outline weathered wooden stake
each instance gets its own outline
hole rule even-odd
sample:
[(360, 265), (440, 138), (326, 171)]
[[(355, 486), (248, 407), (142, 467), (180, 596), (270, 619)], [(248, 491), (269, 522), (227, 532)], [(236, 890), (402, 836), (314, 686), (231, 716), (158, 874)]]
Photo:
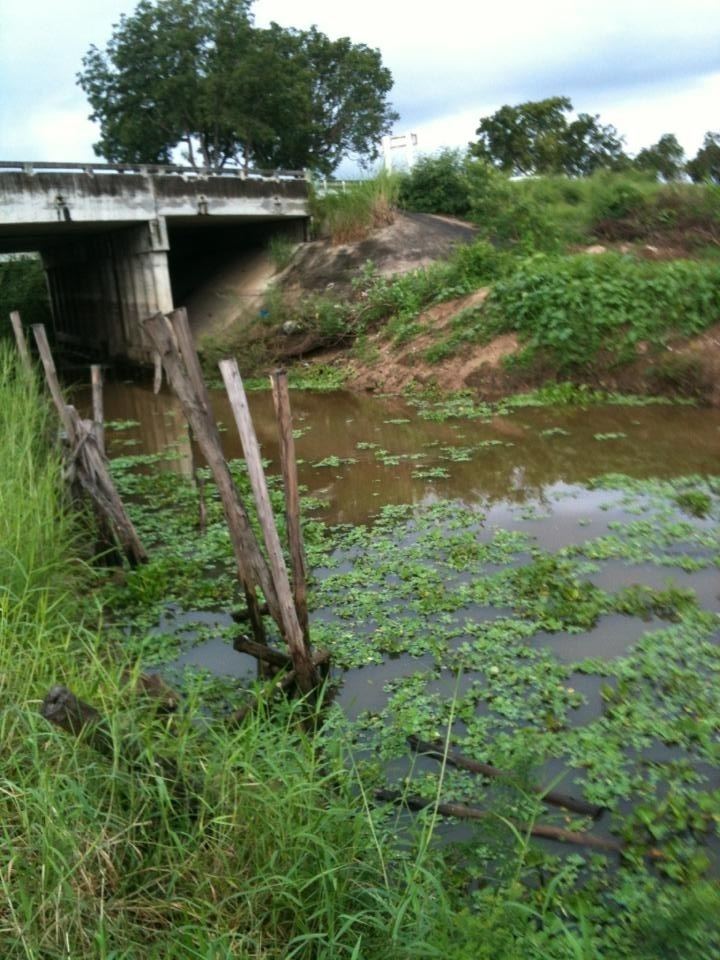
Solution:
[(270, 377), (274, 405), (279, 428), (280, 446), (280, 461), (285, 497), (286, 519), (292, 572), (293, 594), (297, 614), (306, 644), (309, 643), (309, 625), (307, 603), (306, 572), (306, 564), (300, 519), (300, 502), (294, 439), (287, 373), (283, 370), (276, 370)]
[(92, 401), (94, 429), (96, 439), (101, 453), (105, 454), (104, 425), (103, 392), (103, 385), (102, 370), (101, 366), (94, 363), (91, 367)]
[(99, 512), (101, 533), (105, 524), (109, 523), (132, 567), (147, 561), (147, 556), (111, 477), (106, 460), (97, 443), (93, 421), (85, 421), (81, 419), (74, 407), (65, 403), (44, 326), (40, 324), (32, 327), (40, 355), (49, 389), (66, 434), (69, 448), (69, 462), (81, 487), (87, 492)]
[(78, 442), (79, 438), (75, 435), (73, 421), (69, 413), (63, 396), (56, 369), (48, 341), (44, 325), (35, 323), (32, 327), (33, 332), (45, 373), (46, 381), (62, 424), (68, 438), (69, 443), (73, 448)]
[(279, 603), (280, 625), (291, 655), (301, 691), (308, 696), (319, 686), (319, 677), (303, 633), (294, 603), (286, 567), (271, 505), (259, 447), (240, 374), (236, 360), (222, 360), (219, 365), (241, 440), (263, 535)]
[(91, 498), (105, 520), (109, 521), (111, 528), (115, 533), (131, 566), (135, 567), (147, 561), (147, 555), (132, 522), (116, 489), (108, 468), (106, 460), (99, 448), (95, 437), (93, 421), (82, 420), (73, 406), (67, 404), (64, 408), (71, 425), (69, 436), (74, 437), (74, 444), (70, 453), (71, 461), (76, 465), (78, 481)]
[(23, 367), (29, 374), (32, 369), (32, 363), (24, 332), (22, 325), (21, 316), (18, 311), (11, 311), (10, 317), (18, 350)]
[(180, 357), (170, 321), (160, 312), (144, 322), (145, 329), (160, 355), (169, 383), (180, 401), (186, 418), (200, 447), (203, 456), (213, 475), (221, 498), (235, 556), (239, 580), (243, 585), (254, 634), (257, 642), (264, 642), (265, 635), (256, 594), (257, 586), (262, 590), (274, 619), (279, 622), (279, 604), (270, 572), (252, 531), (247, 513), (238, 493), (223, 454), (215, 421), (207, 408), (209, 401), (195, 389), (189, 374)]
[[(172, 311), (167, 317), (173, 332), (175, 342), (190, 382), (205, 411), (208, 425), (213, 433), (217, 445), (222, 449), (219, 435), (213, 413), (209, 394), (202, 371), (186, 308), (181, 307)], [(245, 591), (246, 601), (253, 633), (258, 642), (266, 642), (265, 628), (259, 610), (259, 605), (255, 591), (246, 587)], [(203, 493), (201, 489), (201, 517), (204, 506)]]

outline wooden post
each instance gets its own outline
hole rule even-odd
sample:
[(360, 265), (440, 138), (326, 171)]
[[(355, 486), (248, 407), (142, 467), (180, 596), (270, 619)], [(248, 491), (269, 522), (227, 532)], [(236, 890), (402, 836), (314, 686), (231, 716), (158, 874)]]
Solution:
[(69, 443), (73, 448), (77, 443), (79, 438), (74, 433), (74, 423), (69, 413), (63, 396), (54, 362), (47, 338), (44, 325), (35, 323), (32, 327), (33, 332), (45, 373), (46, 381), (60, 418), (68, 438)]
[[(203, 374), (185, 307), (179, 307), (167, 315), (185, 371), (196, 396), (204, 408), (207, 426), (217, 447), (222, 449), (220, 437), (214, 418), (209, 394)], [(255, 589), (244, 584), (245, 595), (251, 628), (257, 642), (262, 643), (266, 642), (265, 630)], [(204, 532), (203, 524), (206, 518), (204, 495), (204, 487), (198, 484), (200, 503), (200, 530)]]
[(114, 484), (105, 458), (99, 447), (95, 433), (93, 421), (83, 421), (73, 406), (66, 404), (63, 396), (52, 355), (43, 325), (33, 325), (33, 331), (51, 394), (68, 439), (70, 464), (75, 468), (77, 481), (90, 497), (99, 513), (101, 532), (107, 522), (116, 535), (132, 567), (147, 561), (147, 555)]
[(82, 420), (73, 406), (67, 405), (63, 408), (71, 426), (71, 435), (76, 438), (71, 455), (77, 466), (77, 478), (104, 517), (109, 521), (131, 566), (135, 566), (147, 562), (147, 555), (110, 475), (106, 460), (98, 447), (94, 432), (94, 425), (92, 421)]
[(294, 604), (287, 571), (271, 506), (266, 480), (262, 466), (261, 454), (236, 360), (222, 360), (219, 365), (241, 440), (271, 569), (279, 603), (280, 625), (291, 655), (301, 691), (308, 696), (319, 684), (319, 676), (303, 634)]
[(105, 455), (104, 432), (103, 386), (102, 370), (101, 366), (94, 363), (91, 367), (92, 401), (94, 430), (99, 449), (102, 454)]
[(262, 590), (273, 618), (280, 624), (279, 602), (270, 572), (253, 533), (246, 510), (239, 496), (223, 454), (216, 424), (209, 412), (205, 409), (206, 401), (202, 396), (198, 396), (187, 371), (182, 364), (170, 323), (163, 314), (159, 313), (145, 321), (144, 327), (160, 355), (169, 383), (180, 401), (186, 417), (206, 461), (213, 474), (221, 499), (236, 560), (239, 580), (243, 585), (249, 610), (257, 612), (250, 618), (257, 641), (263, 642), (264, 630), (255, 591), (258, 586)]
[(21, 360), (22, 365), (29, 374), (32, 370), (32, 364), (30, 355), (22, 325), (21, 316), (18, 311), (11, 311), (10, 317), (18, 350)]
[(309, 625), (307, 605), (306, 565), (300, 518), (300, 503), (295, 450), (287, 374), (284, 370), (276, 370), (270, 377), (274, 405), (279, 428), (280, 446), (280, 460), (285, 496), (286, 519), (292, 572), (293, 593), (296, 610), (306, 644), (309, 644)]
[(181, 307), (167, 315), (177, 342), (177, 345), (191, 383), (197, 395), (202, 401), (208, 415), (212, 417), (212, 410), (210, 399), (192, 334), (186, 308)]

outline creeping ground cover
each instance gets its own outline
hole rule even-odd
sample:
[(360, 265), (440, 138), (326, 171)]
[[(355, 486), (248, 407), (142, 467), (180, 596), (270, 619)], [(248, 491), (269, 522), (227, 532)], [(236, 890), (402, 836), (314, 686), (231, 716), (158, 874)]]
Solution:
[[(390, 886), (401, 877), (410, 900), (393, 906), (392, 938), (414, 904), (425, 903), (430, 913), (413, 956), (490, 957), (709, 957), (720, 949), (717, 888), (720, 811), (720, 582), (720, 478), (710, 473), (683, 473), (653, 456), (641, 407), (587, 407), (555, 418), (538, 397), (504, 405), (500, 440), (493, 441), (481, 421), (494, 413), (424, 403), (379, 419), (388, 431), (353, 440), (353, 457), (332, 433), (322, 456), (312, 440), (316, 425), (302, 418), (297, 448), (315, 451), (301, 467), (312, 488), (305, 502), (305, 539), (311, 570), (312, 642), (331, 651), (338, 690), (318, 740), (347, 772), (346, 803), (360, 812)], [(239, 603), (221, 510), (208, 487), (208, 532), (197, 535), (197, 491), (192, 483), (169, 470), (177, 451), (118, 457), (113, 468), (153, 557), (147, 567), (126, 574), (124, 585), (105, 587), (105, 603), (126, 652), (180, 686), (212, 731), (254, 682), (245, 659), (230, 648), (236, 625), (227, 612)], [(342, 486), (357, 470), (396, 473), (426, 492), (411, 504), (378, 502), (370, 520), (335, 526), (318, 518), (328, 508), (316, 495), (342, 497)], [(504, 776), (490, 780), (413, 752), (407, 738), (416, 736), (500, 769)], [(552, 462), (566, 470), (577, 457), (638, 469), (639, 474), (598, 472), (593, 481), (552, 481)], [(530, 830), (545, 825), (592, 835), (623, 847), (621, 853), (531, 838)], [(390, 441), (401, 434), (418, 444), (420, 423), (432, 431), (441, 411), (451, 417), (453, 439), (412, 451)], [(603, 809), (598, 820), (543, 804), (536, 789), (559, 790)], [(373, 799), (379, 788), (430, 801), (417, 815)], [(545, 457), (541, 470), (523, 462), (523, 423), (538, 434)], [(470, 824), (442, 817), (437, 805), (454, 802), (485, 812)], [(395, 939), (382, 951), (367, 932), (355, 956), (405, 956)], [(693, 446), (678, 434), (663, 441), (688, 463)], [(691, 414), (670, 407), (662, 418), (686, 425)], [(119, 451), (128, 425), (117, 423), (113, 442)], [(479, 478), (499, 469), (500, 488)], [(232, 463), (238, 484), (245, 485), (244, 467)], [(457, 495), (456, 477), (466, 483), (464, 496)], [(701, 450), (693, 463), (712, 462)]]

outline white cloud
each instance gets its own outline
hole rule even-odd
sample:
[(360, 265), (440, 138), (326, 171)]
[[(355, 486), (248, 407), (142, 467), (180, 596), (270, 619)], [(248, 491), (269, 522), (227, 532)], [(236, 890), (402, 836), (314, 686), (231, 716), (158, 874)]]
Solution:
[[(422, 148), (429, 151), (443, 145), (463, 145), (473, 139), (479, 118), (504, 104), (559, 94), (570, 95), (577, 109), (600, 114), (604, 122), (615, 124), (634, 152), (666, 132), (675, 132), (688, 152), (694, 153), (706, 129), (718, 129), (720, 24), (716, 0), (603, 0), (517, 0), (512, 4), (472, 4), (465, 0), (446, 0), (441, 5), (391, 4), (384, 0), (366, 0), (361, 4), (342, 4), (332, 0), (257, 0), (254, 7), (257, 22), (306, 27), (313, 23), (333, 37), (343, 35), (379, 48), (396, 81), (392, 99), (402, 115), (398, 131), (417, 130)], [(92, 160), (97, 131), (87, 120), (88, 106), (74, 80), (90, 43), (104, 46), (121, 12), (131, 13), (135, 0), (0, 0), (0, 159)]]

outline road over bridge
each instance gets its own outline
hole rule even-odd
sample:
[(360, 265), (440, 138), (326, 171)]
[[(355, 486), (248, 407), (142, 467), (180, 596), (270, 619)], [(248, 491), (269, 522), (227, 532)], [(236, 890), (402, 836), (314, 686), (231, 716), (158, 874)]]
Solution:
[(280, 233), (294, 240), (306, 239), (308, 216), (308, 184), (302, 171), (253, 172), (231, 171), (219, 173), (172, 166), (0, 162), (0, 253), (39, 251), (48, 281), (56, 336), (110, 357), (124, 356), (139, 362), (149, 361), (152, 352), (139, 324), (146, 316), (178, 306), (217, 269), (218, 263), (251, 248), (266, 246), (271, 235)]

